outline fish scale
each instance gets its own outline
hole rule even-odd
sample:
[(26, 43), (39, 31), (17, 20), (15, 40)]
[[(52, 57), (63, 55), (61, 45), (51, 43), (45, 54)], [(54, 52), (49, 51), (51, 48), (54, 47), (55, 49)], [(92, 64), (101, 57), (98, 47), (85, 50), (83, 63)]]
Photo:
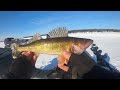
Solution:
[(24, 45), (18, 45), (15, 49), (16, 52), (27, 51), (32, 51), (36, 53), (37, 55), (45, 53), (43, 54), (59, 54), (64, 50), (68, 51), (71, 52), (69, 51), (74, 52), (72, 51), (71, 51), (71, 47), (72, 45), (76, 45), (82, 49), (84, 49), (84, 50), (90, 46), (93, 42), (93, 40), (84, 38), (67, 37), (66, 37), (57, 37), (55, 38), (41, 39), (37, 41), (35, 41), (31, 43)]

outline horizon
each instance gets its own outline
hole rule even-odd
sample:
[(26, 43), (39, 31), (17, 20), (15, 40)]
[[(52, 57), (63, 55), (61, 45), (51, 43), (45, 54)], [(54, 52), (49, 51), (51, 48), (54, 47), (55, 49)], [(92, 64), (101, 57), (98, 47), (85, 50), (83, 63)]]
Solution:
[[(75, 30), (69, 30), (68, 32), (69, 34), (73, 33), (86, 32), (88, 33), (89, 31), (90, 33), (93, 32), (91, 33), (96, 32), (94, 33), (99, 32), (97, 33), (102, 32), (104, 33), (104, 31), (113, 32), (118, 32), (116, 33), (120, 32), (120, 29), (79, 29)], [(28, 36), (30, 35), (21, 37), (19, 38), (24, 38), (33, 37), (35, 35)], [(3, 42), (5, 40), (0, 40), (0, 42)], [(47, 35), (45, 34), (40, 34), (43, 35)], [(7, 37), (10, 38), (12, 37)], [(14, 38), (14, 37), (13, 36), (13, 38)]]
[(58, 27), (65, 27), (69, 30), (73, 30), (90, 29), (116, 29), (120, 30), (120, 11), (0, 11), (0, 29), (1, 33), (0, 34), (0, 40), (1, 40), (8, 37), (12, 37), (19, 38), (27, 36), (32, 36), (36, 33), (45, 34), (49, 33), (50, 31)]

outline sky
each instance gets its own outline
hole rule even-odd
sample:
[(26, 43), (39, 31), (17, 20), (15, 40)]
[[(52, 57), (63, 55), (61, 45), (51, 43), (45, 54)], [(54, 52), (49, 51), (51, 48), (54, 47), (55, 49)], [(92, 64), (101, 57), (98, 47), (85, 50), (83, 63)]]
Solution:
[(50, 32), (52, 30), (58, 27), (65, 27), (69, 30), (87, 29), (120, 29), (120, 11), (0, 11), (0, 40), (2, 40), (7, 37), (22, 38), (22, 37), (34, 35), (35, 33), (46, 34)]

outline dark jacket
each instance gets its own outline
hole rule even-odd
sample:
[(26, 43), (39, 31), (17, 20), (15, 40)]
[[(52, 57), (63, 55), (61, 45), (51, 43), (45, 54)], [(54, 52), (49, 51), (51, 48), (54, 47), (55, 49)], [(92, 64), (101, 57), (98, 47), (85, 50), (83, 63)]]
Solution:
[(70, 67), (68, 71), (69, 72), (73, 73), (72, 74), (72, 78), (75, 79), (73, 78), (78, 78), (78, 75), (81, 79), (82, 78), (84, 74), (89, 72), (96, 64), (94, 60), (85, 52), (84, 52), (80, 55), (78, 55), (73, 53), (70, 57), (68, 65)]
[(32, 75), (34, 68), (34, 67), (29, 60), (26, 60), (28, 59), (24, 56), (20, 56), (22, 57), (19, 57), (15, 60), (13, 61), (9, 68), (8, 72), (2, 75), (2, 79), (30, 79)]

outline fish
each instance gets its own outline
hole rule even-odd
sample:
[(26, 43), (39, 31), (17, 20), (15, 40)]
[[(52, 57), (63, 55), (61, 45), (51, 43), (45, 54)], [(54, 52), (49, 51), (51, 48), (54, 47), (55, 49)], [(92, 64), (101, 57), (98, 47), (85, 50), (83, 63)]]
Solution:
[[(54, 37), (56, 38), (52, 38), (42, 39), (32, 42), (28, 44), (23, 45), (19, 45), (14, 43), (12, 47), (10, 48), (12, 49), (13, 57), (18, 57), (22, 51), (28, 51), (35, 52), (37, 56), (37, 57), (41, 54), (47, 54), (58, 55), (58, 58), (62, 58), (62, 61), (57, 63), (61, 63), (61, 65), (63, 65), (66, 59), (63, 55), (62, 53), (63, 51), (67, 51), (71, 53), (75, 53), (72, 47), (73, 45), (74, 47), (74, 45), (78, 47), (77, 49), (83, 51), (84, 54), (85, 52), (85, 56), (83, 56), (85, 60), (88, 59), (90, 59), (91, 58), (92, 60), (91, 56), (86, 53), (86, 49), (94, 42), (92, 41), (94, 40), (85, 38), (69, 37)], [(82, 53), (81, 55), (83, 55)]]
[(58, 55), (63, 51), (65, 50), (70, 52), (73, 53), (72, 49), (70, 48), (74, 45), (75, 45), (79, 47), (79, 48), (83, 50), (83, 49), (86, 50), (93, 42), (93, 40), (91, 39), (84, 38), (68, 37), (55, 37), (57, 38), (53, 38), (41, 39), (28, 44), (22, 45), (16, 45), (16, 47), (14, 47), (14, 53), (25, 51), (31, 51), (36, 53), (38, 57), (39, 54), (53, 54), (57, 55), (56, 54)]

